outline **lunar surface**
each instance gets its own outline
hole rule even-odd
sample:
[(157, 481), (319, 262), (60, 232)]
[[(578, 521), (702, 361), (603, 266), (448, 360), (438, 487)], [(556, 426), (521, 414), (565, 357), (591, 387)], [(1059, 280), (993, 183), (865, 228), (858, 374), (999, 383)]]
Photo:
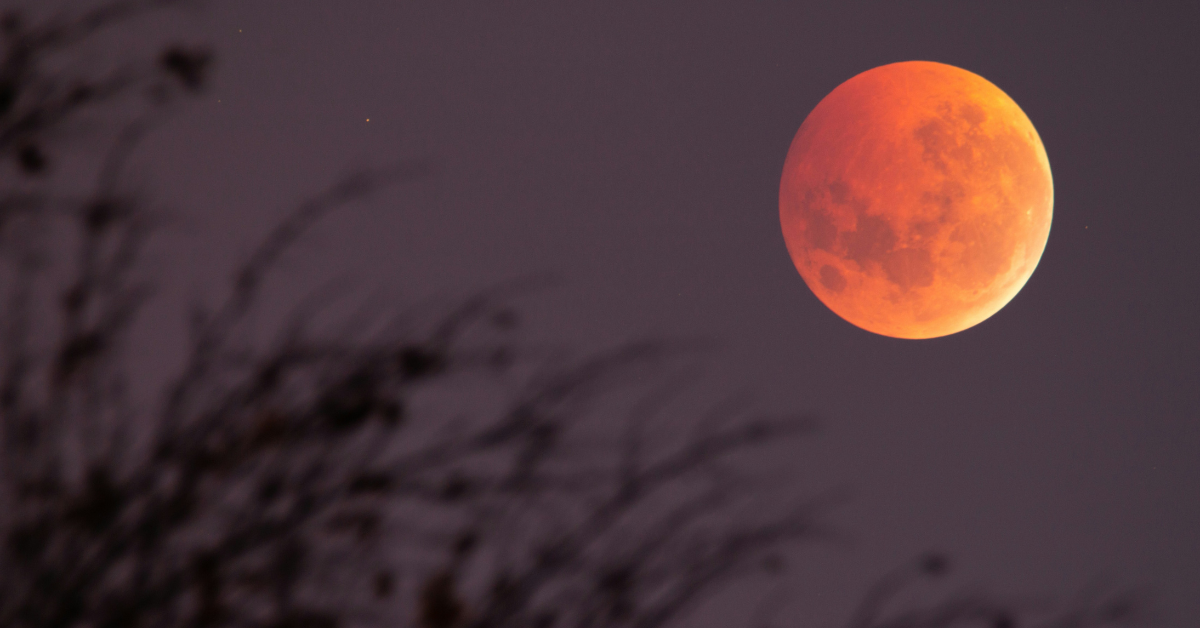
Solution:
[(1047, 155), (1035, 128), (1017, 104), (995, 85), (968, 71), (939, 63), (915, 61), (880, 66), (851, 78), (825, 97), (803, 122), (788, 151), (780, 186), (780, 218), (785, 243), (797, 270), (814, 294), (837, 315), (860, 328), (886, 336), (915, 339), (951, 335), (986, 320), (1006, 305), (1029, 280), (1045, 248), (1052, 219), (1053, 185)]

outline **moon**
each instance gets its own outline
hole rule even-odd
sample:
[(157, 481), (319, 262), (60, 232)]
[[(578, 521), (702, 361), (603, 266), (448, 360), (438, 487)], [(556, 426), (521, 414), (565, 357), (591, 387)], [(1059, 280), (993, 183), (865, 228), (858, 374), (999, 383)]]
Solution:
[(1052, 220), (1053, 186), (1048, 158), (1038, 133), (1021, 108), (997, 86), (969, 71), (936, 62), (910, 61), (880, 66), (852, 77), (828, 94), (805, 119), (789, 147), (781, 178), (779, 209), (783, 236), (792, 261), (809, 288), (836, 315), (865, 330), (894, 338), (921, 339), (950, 335), (979, 324), (1003, 308), (1027, 282), (1044, 252)]

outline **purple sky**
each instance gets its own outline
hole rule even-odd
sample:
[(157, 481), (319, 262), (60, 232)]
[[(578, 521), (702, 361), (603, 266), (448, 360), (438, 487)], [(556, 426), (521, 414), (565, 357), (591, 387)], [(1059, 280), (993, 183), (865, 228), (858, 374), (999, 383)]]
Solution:
[[(592, 348), (647, 334), (705, 334), (723, 345), (710, 370), (715, 390), (748, 391), (768, 410), (814, 410), (824, 431), (792, 452), (798, 491), (850, 485), (857, 497), (833, 517), (856, 537), (854, 547), (799, 553), (780, 624), (833, 626), (874, 576), (931, 547), (948, 549), (962, 570), (957, 582), (1009, 593), (1069, 593), (1100, 578), (1155, 590), (1166, 625), (1190, 625), (1200, 611), (1200, 240), (1196, 21), (1169, 3), (1077, 3), (1053, 10), (1048, 3), (990, 3), (828, 3), (688, 3), (442, 2), (254, 0), (219, 3), (171, 28), (214, 45), (220, 61), (213, 90), (149, 141), (138, 163), (147, 188), (180, 215), (157, 253), (176, 298), (216, 286), (231, 264), (291, 204), (351, 167), (424, 157), (437, 167), (431, 179), (395, 188), (324, 223), (286, 264), (277, 302), (284, 304), (336, 277), (353, 277), (360, 292), (401, 303), (457, 295), (530, 274), (554, 272), (562, 284), (525, 304), (538, 335)], [(879, 64), (916, 59), (944, 62), (981, 74), (1011, 95), (1038, 128), (1049, 155), (1055, 181), (1055, 217), (1045, 254), (1027, 286), (1004, 310), (974, 329), (936, 340), (906, 341), (872, 335), (838, 319), (811, 294), (789, 260), (778, 224), (778, 180), (790, 140), (811, 108), (840, 82)], [(165, 321), (143, 355), (156, 368), (175, 348)], [(717, 603), (694, 626), (719, 626), (740, 618)]]

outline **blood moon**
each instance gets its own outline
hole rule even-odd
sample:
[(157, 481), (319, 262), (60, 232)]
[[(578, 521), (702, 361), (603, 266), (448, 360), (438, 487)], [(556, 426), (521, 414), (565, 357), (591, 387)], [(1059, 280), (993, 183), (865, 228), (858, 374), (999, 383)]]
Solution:
[(1053, 188), (1048, 159), (1036, 130), (1019, 106), (994, 84), (966, 70), (935, 62), (911, 61), (877, 67), (849, 79), (824, 98), (806, 118), (792, 142), (784, 166), (780, 190), (780, 219), (786, 246), (799, 273), (820, 300), (843, 319), (866, 330), (891, 337), (918, 339), (950, 335), (978, 324), (1004, 307), (1028, 281), (1044, 250), (1052, 218)]

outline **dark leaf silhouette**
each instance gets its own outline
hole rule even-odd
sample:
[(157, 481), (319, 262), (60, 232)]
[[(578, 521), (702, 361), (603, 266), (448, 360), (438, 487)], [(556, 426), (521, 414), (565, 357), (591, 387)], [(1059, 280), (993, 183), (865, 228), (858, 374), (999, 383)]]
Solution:
[(41, 148), (35, 144), (30, 143), (22, 145), (18, 150), (17, 155), (18, 163), (23, 171), (27, 174), (33, 175), (40, 174), (46, 170), (47, 166), (47, 159)]
[(397, 363), (404, 378), (408, 380), (414, 380), (438, 374), (445, 367), (444, 358), (435, 351), (419, 346), (409, 346), (401, 348), (397, 355)]
[(0, 30), (6, 35), (11, 36), (20, 29), (22, 22), (21, 14), (16, 11), (5, 11), (0, 17)]
[(932, 551), (921, 558), (920, 569), (927, 575), (935, 577), (945, 575), (949, 569), (948, 559), (943, 555)]
[(161, 63), (164, 69), (176, 77), (189, 90), (196, 91), (204, 87), (207, 77), (207, 73), (212, 61), (211, 53), (203, 49), (190, 49), (180, 46), (173, 46), (162, 52)]
[(18, 95), (17, 87), (9, 80), (0, 80), (0, 117), (6, 115), (13, 107), (17, 99)]

